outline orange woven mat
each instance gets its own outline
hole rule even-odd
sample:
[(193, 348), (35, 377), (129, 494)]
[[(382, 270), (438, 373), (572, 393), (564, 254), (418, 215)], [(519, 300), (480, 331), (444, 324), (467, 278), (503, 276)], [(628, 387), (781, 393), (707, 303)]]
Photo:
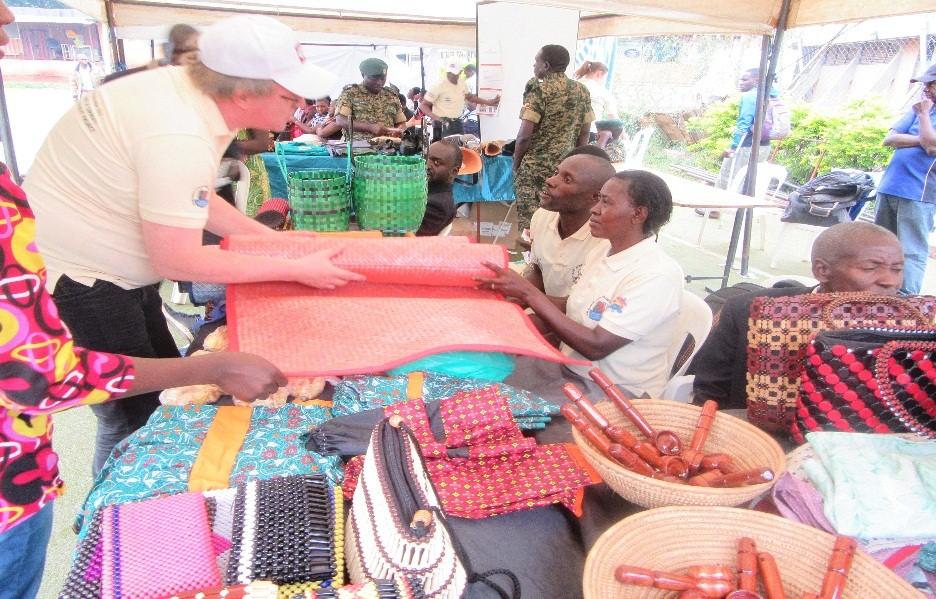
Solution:
[(431, 354), (454, 350), (495, 351), (533, 356), (552, 361), (574, 363), (551, 346), (541, 337), (522, 309), (490, 291), (476, 289), (474, 277), (491, 273), (481, 264), (486, 261), (507, 267), (506, 250), (500, 246), (475, 244), (442, 237), (362, 239), (327, 238), (298, 233), (269, 236), (235, 236), (225, 242), (226, 249), (242, 253), (298, 258), (318, 250), (338, 246), (344, 249), (332, 262), (366, 276), (367, 282), (352, 283), (336, 290), (320, 290), (294, 283), (229, 284), (227, 294), (230, 349), (255, 353), (275, 363), (287, 376), (317, 376), (377, 373)]

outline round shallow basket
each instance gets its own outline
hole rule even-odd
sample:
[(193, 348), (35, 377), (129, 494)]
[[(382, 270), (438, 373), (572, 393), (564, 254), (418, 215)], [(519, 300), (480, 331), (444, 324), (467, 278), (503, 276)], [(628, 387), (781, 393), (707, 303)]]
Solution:
[[(668, 599), (676, 597), (677, 592), (621, 584), (613, 577), (616, 566), (623, 564), (679, 573), (689, 566), (707, 564), (732, 565), (736, 563), (737, 540), (743, 536), (753, 538), (759, 551), (771, 552), (777, 562), (787, 597), (797, 599), (805, 592), (818, 593), (834, 542), (834, 536), (814, 528), (765, 513), (729, 507), (666, 507), (644, 511), (618, 522), (599, 538), (588, 554), (583, 579), (584, 599)], [(855, 556), (843, 595), (843, 599), (920, 599), (924, 596), (888, 569), (859, 550)]]
[[(573, 437), (586, 458), (608, 485), (617, 493), (632, 503), (645, 507), (657, 507), (673, 505), (693, 505), (736, 506), (747, 502), (770, 489), (773, 482), (734, 488), (715, 488), (694, 486), (653, 479), (627, 469), (605, 456), (583, 437), (577, 429), (573, 428)], [(776, 481), (785, 469), (786, 459), (783, 451), (777, 442), (758, 428), (740, 419), (717, 412), (704, 449), (705, 453), (723, 453), (732, 457), (737, 465), (744, 470), (767, 466), (773, 470)], [(670, 430), (677, 434), (684, 444), (688, 444), (699, 418), (701, 407), (669, 401), (636, 398), (632, 403), (656, 430)], [(597, 409), (614, 425), (622, 425), (641, 440), (645, 437), (609, 400), (597, 405)]]
[(355, 158), (352, 194), (357, 221), (363, 230), (378, 230), (390, 235), (399, 235), (416, 231), (421, 224), (426, 208), (428, 193), (425, 161), (417, 156), (364, 155)]
[(342, 171), (329, 169), (313, 169), (288, 173), (288, 197), (292, 212), (294, 228), (301, 230), (324, 232), (349, 230), (350, 212), (346, 174)]

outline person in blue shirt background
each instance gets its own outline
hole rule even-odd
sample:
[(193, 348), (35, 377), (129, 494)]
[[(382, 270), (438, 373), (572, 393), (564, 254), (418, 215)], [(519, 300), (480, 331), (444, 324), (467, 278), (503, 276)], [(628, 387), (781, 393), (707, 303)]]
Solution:
[[(760, 77), (759, 69), (753, 68), (743, 72), (737, 84), (741, 93), (739, 112), (730, 147), (724, 151), (723, 158), (728, 159), (724, 161), (718, 186), (723, 189), (727, 188), (734, 175), (749, 163), (753, 136), (752, 129), (755, 120), (757, 101), (757, 89)], [(759, 162), (765, 161), (769, 155), (770, 139), (761, 139), (760, 151), (758, 157)], [(771, 95), (777, 95), (772, 90)]]
[(896, 149), (878, 187), (876, 223), (896, 234), (906, 255), (902, 292), (906, 294), (918, 294), (921, 288), (929, 254), (929, 235), (933, 228), (936, 211), (936, 132), (932, 123), (936, 118), (936, 64), (933, 64), (922, 75), (910, 81), (923, 83), (922, 97), (907, 114), (892, 126), (882, 144)]

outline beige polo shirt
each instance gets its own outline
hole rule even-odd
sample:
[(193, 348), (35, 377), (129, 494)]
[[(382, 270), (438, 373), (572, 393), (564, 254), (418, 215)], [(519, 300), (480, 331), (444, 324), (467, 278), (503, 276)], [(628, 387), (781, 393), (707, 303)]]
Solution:
[(555, 297), (567, 297), (573, 285), (581, 276), (589, 254), (599, 250), (605, 255), (610, 248), (608, 240), (593, 237), (587, 222), (577, 231), (563, 240), (559, 233), (559, 213), (539, 208), (532, 215), (530, 227), (532, 242), (530, 255), (531, 263), (537, 265), (541, 272), (546, 294)]
[[(568, 297), (566, 313), (569, 318), (590, 328), (598, 326), (632, 342), (593, 364), (608, 375), (611, 380), (637, 396), (646, 393), (658, 399), (668, 379), (670, 367), (667, 358), (667, 350), (678, 334), (678, 318), (684, 282), (683, 272), (679, 265), (650, 238), (612, 256), (598, 255), (588, 263), (582, 276)], [(582, 355), (563, 343), (560, 351), (574, 358), (584, 360)], [(569, 366), (578, 374), (587, 379), (590, 366)]]
[(184, 67), (166, 67), (138, 73), (107, 84), (82, 98), (53, 128), (40, 150), (26, 178), (24, 188), (37, 220), (37, 245), (46, 262), (50, 292), (63, 274), (88, 286), (98, 279), (109, 281), (127, 290), (158, 282), (161, 278), (153, 269), (143, 241), (141, 222), (145, 221), (175, 227), (203, 229), (208, 219), (208, 207), (220, 159), (235, 133), (228, 128), (214, 100), (195, 88)]
[(465, 97), (469, 92), (465, 80), (461, 79), (455, 84), (451, 83), (445, 75), (427, 92), (425, 99), (432, 104), (432, 112), (440, 117), (449, 118), (457, 118), (461, 116), (465, 107)]

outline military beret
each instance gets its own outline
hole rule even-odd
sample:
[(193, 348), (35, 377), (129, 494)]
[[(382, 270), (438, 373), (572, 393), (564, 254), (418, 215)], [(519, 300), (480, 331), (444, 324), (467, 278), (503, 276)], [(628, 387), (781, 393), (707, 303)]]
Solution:
[(361, 74), (366, 77), (379, 76), (386, 75), (388, 68), (388, 64), (378, 58), (368, 58), (361, 62), (359, 66)]

